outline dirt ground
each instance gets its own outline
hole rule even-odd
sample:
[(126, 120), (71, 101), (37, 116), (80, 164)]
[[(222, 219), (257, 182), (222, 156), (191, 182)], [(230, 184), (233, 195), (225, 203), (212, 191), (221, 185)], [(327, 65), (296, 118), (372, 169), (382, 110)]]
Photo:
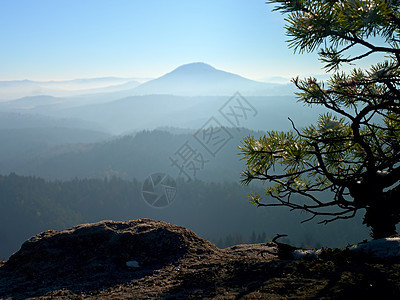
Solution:
[[(17, 269), (13, 269), (14, 264), (0, 263), (0, 299), (7, 299), (400, 299), (400, 261), (377, 259), (363, 254), (337, 249), (327, 249), (317, 258), (292, 259), (281, 255), (278, 245), (274, 243), (236, 246), (220, 250), (207, 241), (189, 235), (186, 241), (190, 247), (171, 260), (164, 257), (161, 263), (154, 260), (138, 268), (134, 268), (121, 264), (111, 268), (105, 268), (95, 264), (81, 268), (71, 264), (71, 268), (45, 273), (48, 268), (40, 269), (41, 273), (31, 274), (32, 270), (20, 264)], [(20, 261), (24, 260), (22, 254), (16, 258)], [(39, 246), (34, 244), (35, 251), (39, 251)], [(200, 248), (203, 242), (205, 249)]]

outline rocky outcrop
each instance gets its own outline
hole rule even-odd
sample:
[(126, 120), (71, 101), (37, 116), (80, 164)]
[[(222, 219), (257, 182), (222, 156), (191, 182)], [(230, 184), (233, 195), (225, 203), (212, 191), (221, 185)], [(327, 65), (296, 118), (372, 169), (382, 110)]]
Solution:
[[(143, 272), (149, 272), (163, 265), (170, 264), (184, 257), (208, 255), (221, 251), (213, 244), (197, 236), (191, 231), (179, 226), (148, 219), (139, 219), (125, 222), (106, 221), (90, 224), (85, 224), (61, 231), (46, 231), (31, 238), (22, 245), (20, 250), (11, 256), (1, 269), (0, 277), (11, 280), (30, 281), (38, 288), (58, 285), (62, 286), (86, 283), (91, 290), (94, 284), (100, 286), (105, 283), (110, 284), (114, 281), (130, 280), (134, 277), (143, 276)], [(0, 278), (0, 286), (6, 286), (10, 284)]]
[[(386, 253), (398, 255), (397, 248), (400, 242), (397, 238), (360, 244), (354, 249), (333, 249), (303, 250), (277, 241), (279, 235), (270, 243), (234, 246), (226, 249), (219, 249), (209, 242), (196, 236), (192, 231), (179, 226), (147, 219), (141, 219), (127, 222), (102, 221), (98, 223), (81, 225), (62, 231), (47, 231), (33, 237), (24, 243), (19, 251), (6, 262), (0, 262), (0, 299), (148, 299), (237, 299), (241, 298), (252, 299), (332, 299), (375, 298), (400, 299), (400, 284), (398, 278), (400, 263), (392, 257), (384, 259), (371, 258), (369, 254)], [(293, 254), (304, 254), (307, 259), (293, 259)]]
[(80, 225), (63, 231), (47, 231), (34, 236), (23, 244), (20, 250), (10, 257), (9, 261), (5, 265), (6, 270), (20, 271), (41, 272), (45, 269), (52, 269), (51, 272), (61, 273), (64, 268), (84, 269), (97, 268), (124, 267), (128, 261), (136, 260), (142, 266), (154, 264), (165, 264), (170, 263), (184, 255), (209, 253), (219, 251), (213, 244), (197, 236), (191, 231), (179, 226), (148, 219), (140, 219), (126, 222), (106, 221), (96, 223)]

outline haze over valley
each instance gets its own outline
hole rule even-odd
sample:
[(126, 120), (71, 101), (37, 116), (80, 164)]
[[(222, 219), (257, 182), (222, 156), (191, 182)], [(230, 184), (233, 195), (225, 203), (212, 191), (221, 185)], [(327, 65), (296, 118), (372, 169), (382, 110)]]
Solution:
[[(256, 82), (234, 74), (216, 69), (204, 63), (193, 63), (181, 66), (170, 72), (158, 78), (148, 81), (133, 88), (125, 84), (118, 87), (106, 85), (111, 81), (104, 79), (89, 79), (80, 81), (106, 84), (100, 89), (117, 89), (111, 92), (92, 93), (65, 97), (59, 97), (54, 94), (33, 95), (29, 92), (23, 97), (1, 102), (0, 109), (2, 113), (10, 113), (7, 127), (13, 127), (11, 117), (18, 118), (18, 114), (40, 117), (53, 118), (56, 123), (61, 119), (71, 120), (71, 123), (83, 122), (97, 124), (97, 128), (113, 134), (119, 134), (144, 129), (152, 129), (162, 126), (170, 126), (184, 128), (197, 128), (215, 113), (238, 91), (247, 99), (251, 96), (251, 101), (260, 114), (254, 118), (248, 118), (250, 124), (246, 125), (253, 129), (264, 129), (268, 127), (268, 123), (276, 125), (275, 121), (267, 121), (277, 114), (288, 109), (297, 110), (296, 105), (292, 103), (294, 89), (293, 84), (283, 84)], [(27, 85), (37, 84), (28, 81)], [(271, 115), (262, 114), (269, 111)], [(20, 82), (16, 86), (25, 84)], [(262, 117), (265, 123), (261, 122)], [(0, 89), (0, 99), (2, 94)]]
[[(177, 67), (159, 78), (143, 80), (117, 78), (113, 77), (59, 82), (43, 82), (25, 81), (0, 83), (0, 98), (7, 100), (0, 103), (0, 174), (3, 213), (8, 225), (22, 228), (18, 234), (3, 225), (0, 234), (7, 242), (0, 248), (0, 256), (7, 257), (29, 236), (46, 229), (60, 229), (80, 223), (98, 221), (102, 219), (128, 219), (146, 217), (160, 219), (191, 228), (198, 234), (224, 247), (237, 243), (262, 241), (283, 230), (290, 235), (291, 241), (300, 245), (330, 245), (344, 240), (334, 232), (351, 221), (324, 228), (312, 223), (299, 227), (295, 224), (303, 218), (299, 215), (289, 218), (287, 210), (282, 209), (274, 216), (248, 203), (247, 196), (252, 189), (261, 191), (262, 185), (255, 185), (245, 188), (240, 186), (240, 173), (246, 167), (238, 155), (238, 147), (243, 138), (249, 135), (260, 136), (267, 130), (287, 130), (292, 128), (289, 116), (300, 129), (318, 116), (318, 109), (307, 109), (296, 102), (293, 84), (257, 82), (235, 74), (219, 70), (205, 63), (191, 63)], [(145, 203), (142, 192), (144, 183), (150, 174), (169, 174), (177, 183), (176, 199), (166, 208), (154, 208)], [(198, 158), (196, 167), (181, 169), (176, 162), (188, 148)], [(361, 226), (355, 226), (346, 236), (345, 241), (350, 242), (366, 232)], [(19, 97), (14, 99), (6, 99), (13, 94)]]

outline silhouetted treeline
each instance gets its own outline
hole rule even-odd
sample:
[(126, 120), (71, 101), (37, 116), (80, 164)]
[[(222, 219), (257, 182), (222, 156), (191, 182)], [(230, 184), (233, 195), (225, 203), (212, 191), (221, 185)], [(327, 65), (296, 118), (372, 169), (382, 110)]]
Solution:
[(367, 232), (361, 224), (360, 219), (323, 226), (312, 223), (299, 224), (306, 216), (297, 214), (282, 208), (258, 209), (246, 200), (250, 191), (263, 193), (261, 187), (244, 187), (237, 183), (216, 183), (200, 181), (187, 182), (182, 179), (177, 180), (177, 191), (175, 200), (167, 208), (153, 208), (145, 202), (141, 194), (142, 183), (136, 180), (127, 180), (116, 177), (101, 179), (75, 179), (67, 181), (47, 181), (38, 177), (20, 176), (13, 173), (6, 176), (0, 176), (0, 217), (1, 221), (0, 234), (0, 259), (5, 258), (17, 250), (26, 239), (44, 230), (67, 228), (81, 223), (94, 222), (106, 219), (123, 220), (142, 218), (150, 218), (164, 221), (187, 227), (203, 238), (214, 241), (221, 247), (225, 247), (244, 242), (264, 242), (273, 237), (278, 233), (286, 233), (294, 244), (308, 246), (344, 246), (348, 243), (359, 241), (367, 237)]

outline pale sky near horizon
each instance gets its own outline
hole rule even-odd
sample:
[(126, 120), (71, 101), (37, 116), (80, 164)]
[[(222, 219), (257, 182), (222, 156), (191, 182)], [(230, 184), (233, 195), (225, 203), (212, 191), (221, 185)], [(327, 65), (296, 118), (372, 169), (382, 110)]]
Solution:
[(284, 16), (277, 12), (271, 12), (273, 6), (265, 4), (266, 0), (206, 0), (200, 1), (184, 0), (28, 0), (0, 0), (0, 35), (1, 39), (0, 56), (0, 80), (63, 80), (67, 79), (112, 76), (123, 77), (158, 77), (183, 64), (194, 62), (205, 62), (217, 68), (257, 80), (273, 76), (294, 77), (298, 75), (317, 74), (323, 73), (322, 65), (317, 59), (317, 54), (294, 54), (292, 49), (288, 49), (284, 32)]

